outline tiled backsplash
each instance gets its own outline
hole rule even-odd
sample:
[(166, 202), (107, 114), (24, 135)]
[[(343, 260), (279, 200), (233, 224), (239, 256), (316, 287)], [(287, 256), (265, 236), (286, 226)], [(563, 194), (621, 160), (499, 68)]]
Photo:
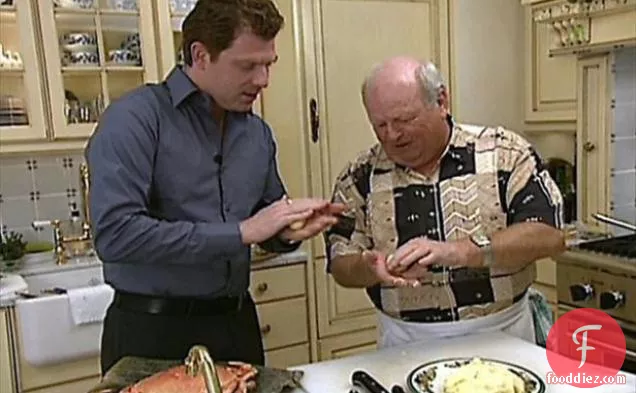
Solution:
[(16, 156), (0, 158), (0, 222), (3, 232), (14, 231), (22, 233), (26, 241), (39, 240), (52, 241), (52, 230), (48, 228), (36, 230), (30, 225), (36, 220), (68, 219), (70, 214), (70, 202), (76, 202), (78, 209), (82, 209), (79, 166), (84, 160), (82, 151), (73, 154), (55, 155), (46, 155)]

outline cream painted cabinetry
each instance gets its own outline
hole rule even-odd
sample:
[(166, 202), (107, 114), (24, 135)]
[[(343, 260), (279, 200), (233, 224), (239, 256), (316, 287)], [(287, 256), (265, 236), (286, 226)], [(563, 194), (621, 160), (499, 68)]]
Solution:
[(44, 88), (41, 63), (38, 56), (37, 39), (37, 28), (34, 17), (34, 3), (30, 0), (21, 0), (9, 5), (0, 5), (0, 84), (1, 88), (0, 99), (0, 146), (9, 143), (20, 140), (31, 141), (44, 139), (47, 134), (45, 126), (45, 109), (43, 95)]
[(0, 309), (0, 392), (5, 393), (13, 393), (17, 392), (16, 382), (15, 365), (14, 366), (12, 331), (10, 324), (11, 319), (8, 309)]
[(253, 270), (251, 279), (250, 292), (256, 304), (261, 330), (266, 359), (266, 365), (273, 367), (285, 368), (310, 362), (309, 337), (308, 305), (306, 272), (307, 266), (306, 262), (296, 264)]
[(556, 316), (557, 304), (557, 291), (556, 268), (556, 262), (550, 258), (545, 258), (536, 262), (537, 276), (533, 285), (533, 287), (542, 293), (553, 310), (553, 316)]
[[(109, 103), (136, 87), (159, 79), (157, 53), (155, 45), (152, 1), (137, 1), (136, 8), (114, 8), (116, 3), (108, 0), (84, 1), (85, 9), (70, 5), (56, 6), (53, 1), (20, 0), (15, 2), (16, 8), (2, 7), (2, 41), (6, 40), (5, 49), (20, 50), (24, 61), (23, 69), (0, 70), (4, 94), (5, 85), (11, 87), (10, 95), (14, 94), (25, 103), (18, 106), (17, 101), (12, 99), (14, 110), (25, 107), (28, 113), (27, 125), (5, 126), (0, 122), (0, 154), (42, 151), (81, 149), (92, 132), (102, 111)], [(21, 122), (21, 117), (14, 115), (12, 119)]]
[(536, 2), (525, 9), (525, 53), (526, 59), (525, 78), (525, 119), (527, 123), (575, 122), (576, 118), (576, 59), (571, 57), (560, 57), (550, 56), (550, 49), (558, 48), (558, 40), (553, 26), (549, 24), (536, 22), (533, 16), (543, 7), (555, 4), (565, 3), (565, 0)]

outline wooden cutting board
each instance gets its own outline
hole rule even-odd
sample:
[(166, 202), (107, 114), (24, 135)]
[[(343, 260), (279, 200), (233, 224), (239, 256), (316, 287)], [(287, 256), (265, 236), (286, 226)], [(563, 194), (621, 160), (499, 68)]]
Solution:
[[(176, 361), (157, 360), (134, 357), (125, 357), (115, 364), (106, 374), (101, 382), (87, 393), (118, 393), (126, 387), (154, 374), (184, 363)], [(298, 370), (291, 371), (271, 368), (260, 366), (255, 366), (258, 370), (255, 393), (284, 393), (300, 386), (300, 380), (304, 373)]]

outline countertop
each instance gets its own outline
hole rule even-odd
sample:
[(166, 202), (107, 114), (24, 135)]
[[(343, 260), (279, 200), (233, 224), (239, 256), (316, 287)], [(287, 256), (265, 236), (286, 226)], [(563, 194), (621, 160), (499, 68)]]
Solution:
[[(413, 344), (371, 352), (339, 359), (292, 367), (291, 370), (303, 370), (305, 374), (301, 381), (304, 390), (296, 389), (292, 393), (347, 393), (351, 390), (350, 377), (353, 371), (359, 369), (367, 371), (389, 390), (395, 384), (399, 384), (406, 388), (406, 378), (411, 371), (426, 362), (448, 357), (477, 356), (517, 363), (530, 369), (543, 378), (551, 371), (544, 349), (540, 347), (504, 333), (498, 332), (441, 340), (421, 345)], [(570, 393), (575, 392), (598, 393), (634, 393), (636, 385), (636, 375), (620, 372), (627, 375), (627, 385), (609, 385), (593, 388), (577, 388), (567, 385), (546, 385), (546, 393)]]
[[(87, 256), (70, 259), (65, 265), (56, 265), (53, 253), (41, 253), (43, 254), (27, 256), (24, 261), (22, 268), (12, 272), (25, 278), (28, 284), (29, 277), (38, 275), (56, 273), (84, 269), (97, 266), (101, 266), (102, 263), (97, 256)], [(252, 271), (294, 264), (307, 262), (308, 257), (306, 252), (301, 249), (293, 252), (282, 254), (262, 254), (253, 252), (252, 257)], [(0, 308), (12, 307), (15, 299), (0, 299)], [(0, 286), (2, 282), (0, 279)]]

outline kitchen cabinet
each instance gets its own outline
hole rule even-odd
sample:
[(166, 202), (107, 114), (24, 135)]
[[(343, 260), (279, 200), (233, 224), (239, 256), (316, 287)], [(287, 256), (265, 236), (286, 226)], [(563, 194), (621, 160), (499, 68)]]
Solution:
[[(24, 67), (20, 69), (2, 70), (3, 88), (6, 80), (11, 81), (11, 94), (29, 94), (25, 101), (29, 112), (29, 126), (2, 127), (0, 153), (17, 153), (82, 149), (87, 139), (93, 132), (100, 114), (107, 105), (139, 85), (159, 80), (157, 49), (155, 45), (152, 2), (145, 1), (115, 2), (111, 0), (95, 0), (61, 3), (65, 6), (56, 6), (53, 1), (15, 1), (15, 9), (2, 7), (2, 41), (6, 37), (9, 47), (14, 49), (19, 30)], [(20, 110), (24, 105), (12, 98), (9, 102)], [(12, 16), (17, 23), (3, 23)], [(19, 81), (24, 85), (21, 91)]]
[(130, 2), (134, 7), (113, 8), (114, 2), (109, 0), (95, 0), (92, 8), (55, 7), (51, 1), (40, 2), (39, 9), (42, 33), (45, 38), (44, 53), (53, 128), (53, 139), (76, 138), (87, 138), (92, 133), (100, 114), (109, 103), (145, 82), (153, 82), (159, 80), (152, 17), (152, 3), (142, 1)]
[(0, 5), (0, 85), (2, 89), (0, 96), (0, 146), (17, 141), (35, 141), (45, 139), (47, 135), (45, 124), (45, 107), (43, 95), (44, 87), (41, 64), (36, 45), (37, 39), (37, 27), (34, 17), (34, 3), (30, 0), (14, 1), (12, 5)]
[(376, 351), (377, 345), (377, 331), (374, 329), (362, 330), (364, 331), (355, 332), (327, 338), (321, 339), (319, 344), (320, 350), (320, 361), (337, 359), (364, 353)]
[(557, 305), (557, 291), (556, 268), (556, 262), (551, 258), (546, 258), (536, 261), (536, 272), (537, 270), (536, 278), (532, 286), (534, 288), (543, 294), (546, 298), (546, 300), (553, 311), (553, 315), (556, 315)]
[(15, 369), (13, 356), (12, 331), (10, 324), (11, 317), (10, 317), (8, 309), (0, 309), (0, 392), (5, 393), (13, 393), (17, 392)]
[(539, 123), (572, 122), (576, 121), (576, 57), (556, 57), (549, 54), (550, 49), (557, 48), (557, 34), (551, 24), (537, 22), (533, 16), (543, 8), (550, 5), (566, 3), (564, 0), (556, 1), (534, 1), (532, 5), (525, 8), (525, 63), (525, 119), (526, 123)]
[[(280, 365), (288, 361), (290, 366), (295, 362), (309, 358), (309, 350), (308, 301), (307, 297), (306, 262), (298, 264), (255, 270), (252, 274), (250, 292), (256, 304), (261, 330), (264, 349), (269, 360)], [(280, 355), (291, 354), (291, 358), (286, 360)], [(308, 350), (301, 354), (303, 347)]]
[[(311, 185), (311, 193), (315, 196), (330, 197), (335, 179), (344, 166), (360, 152), (367, 149), (377, 140), (368, 122), (360, 97), (360, 88), (363, 78), (377, 62), (394, 55), (412, 55), (435, 62), (448, 80), (451, 81), (449, 45), (449, 9), (447, 0), (429, 0), (407, 1), (381, 0), (364, 1), (354, 0), (324, 0), (303, 3), (303, 18), (312, 22), (303, 30), (305, 61), (305, 94), (303, 101), (307, 112), (306, 125), (311, 125), (311, 107), (315, 102), (318, 125), (305, 140), (309, 146)], [(324, 247), (322, 237), (315, 240), (315, 256), (324, 256)]]
[(348, 332), (376, 327), (377, 319), (374, 306), (363, 288), (345, 288), (336, 283), (332, 276), (326, 273), (326, 258), (319, 258), (315, 264), (315, 274), (317, 298), (318, 320), (318, 332), (320, 337), (328, 337)]

